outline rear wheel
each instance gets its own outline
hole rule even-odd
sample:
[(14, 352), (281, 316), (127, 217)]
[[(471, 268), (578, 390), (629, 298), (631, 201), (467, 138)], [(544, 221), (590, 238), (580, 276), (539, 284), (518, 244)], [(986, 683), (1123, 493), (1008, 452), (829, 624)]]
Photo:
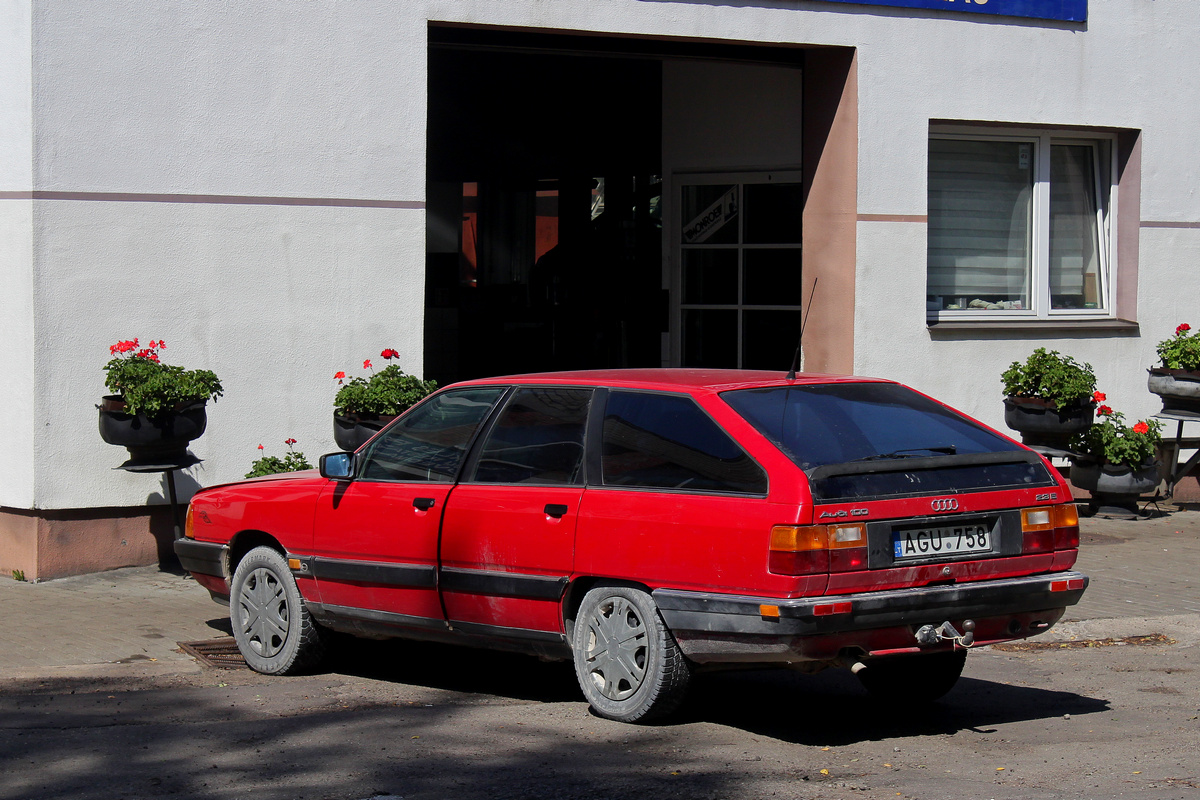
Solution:
[(325, 649), (322, 633), (312, 618), (283, 556), (273, 548), (261, 546), (253, 549), (242, 559), (234, 573), (231, 587), (230, 614), (235, 640), (248, 665), (256, 671), (266, 674), (296, 674), (312, 668), (322, 659)]
[(954, 687), (963, 670), (967, 654), (966, 648), (957, 650), (907, 656), (896, 656), (866, 661), (867, 668), (858, 673), (859, 680), (873, 697), (895, 704), (905, 704), (929, 702), (942, 697)]
[(690, 666), (660, 616), (652, 599), (646, 592), (626, 587), (598, 587), (588, 592), (583, 599), (575, 624), (572, 644), (577, 677), (585, 697), (599, 715), (622, 722), (644, 722), (670, 713), (682, 702), (690, 677)]

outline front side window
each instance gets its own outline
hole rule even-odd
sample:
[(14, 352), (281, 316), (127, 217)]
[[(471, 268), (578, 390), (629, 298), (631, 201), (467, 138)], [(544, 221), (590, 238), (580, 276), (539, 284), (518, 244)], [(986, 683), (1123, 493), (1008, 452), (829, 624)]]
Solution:
[(602, 460), (603, 485), (610, 486), (680, 490), (698, 492), (767, 493), (767, 478), (761, 467), (689, 397), (678, 395), (615, 391), (609, 394), (603, 423)]
[(930, 320), (1017, 318), (1090, 318), (1111, 316), (1110, 211), (1113, 196), (1112, 140), (1105, 138), (1070, 138), (1047, 131), (995, 136), (933, 133), (929, 142), (927, 274), (927, 314)]
[(472, 478), (475, 482), (544, 485), (580, 485), (583, 481), (584, 435), (592, 389), (538, 388), (519, 389), (500, 413), (483, 446)]
[(358, 477), (362, 480), (412, 482), (453, 482), (475, 432), (503, 393), (504, 389), (489, 387), (446, 392), (433, 396), (413, 409), (375, 438), (365, 451), (358, 469)]

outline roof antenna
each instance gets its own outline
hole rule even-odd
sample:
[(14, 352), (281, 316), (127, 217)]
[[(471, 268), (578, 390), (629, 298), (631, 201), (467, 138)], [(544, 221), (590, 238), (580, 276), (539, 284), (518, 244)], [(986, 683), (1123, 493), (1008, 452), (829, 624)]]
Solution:
[(808, 306), (805, 312), (801, 328), (799, 340), (796, 348), (790, 370), (787, 374), (786, 379), (790, 381), (795, 379), (797, 375), (797, 370), (800, 358), (804, 331), (815, 294), (815, 290), (819, 276), (813, 278), (814, 279), (810, 295)]

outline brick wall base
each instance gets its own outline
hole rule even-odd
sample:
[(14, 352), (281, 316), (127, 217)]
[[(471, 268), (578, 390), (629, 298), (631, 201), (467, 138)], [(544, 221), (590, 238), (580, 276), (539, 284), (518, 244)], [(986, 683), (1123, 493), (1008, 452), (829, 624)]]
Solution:
[(173, 551), (174, 525), (168, 505), (130, 508), (51, 510), (27, 510), (0, 508), (0, 577), (10, 577), (18, 570), (28, 581), (39, 581), (124, 567), (157, 564), (168, 566), (178, 565)]

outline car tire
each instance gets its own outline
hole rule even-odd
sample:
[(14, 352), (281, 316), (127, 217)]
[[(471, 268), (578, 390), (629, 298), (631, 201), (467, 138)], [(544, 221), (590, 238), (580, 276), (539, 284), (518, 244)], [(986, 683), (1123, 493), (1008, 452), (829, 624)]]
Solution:
[(673, 712), (684, 699), (692, 669), (661, 617), (653, 600), (646, 592), (630, 587), (595, 587), (584, 596), (574, 624), (572, 647), (577, 678), (584, 695), (596, 713), (605, 718), (623, 722), (647, 722)]
[(882, 701), (897, 705), (907, 705), (934, 701), (948, 693), (958, 681), (964, 667), (967, 654), (966, 648), (952, 651), (875, 659), (865, 662), (868, 666), (857, 674), (860, 681), (872, 696)]
[(326, 649), (321, 630), (311, 616), (283, 555), (271, 547), (261, 546), (250, 550), (236, 568), (231, 585), (230, 616), (235, 640), (247, 664), (257, 672), (272, 675), (297, 674), (312, 669), (322, 660)]

